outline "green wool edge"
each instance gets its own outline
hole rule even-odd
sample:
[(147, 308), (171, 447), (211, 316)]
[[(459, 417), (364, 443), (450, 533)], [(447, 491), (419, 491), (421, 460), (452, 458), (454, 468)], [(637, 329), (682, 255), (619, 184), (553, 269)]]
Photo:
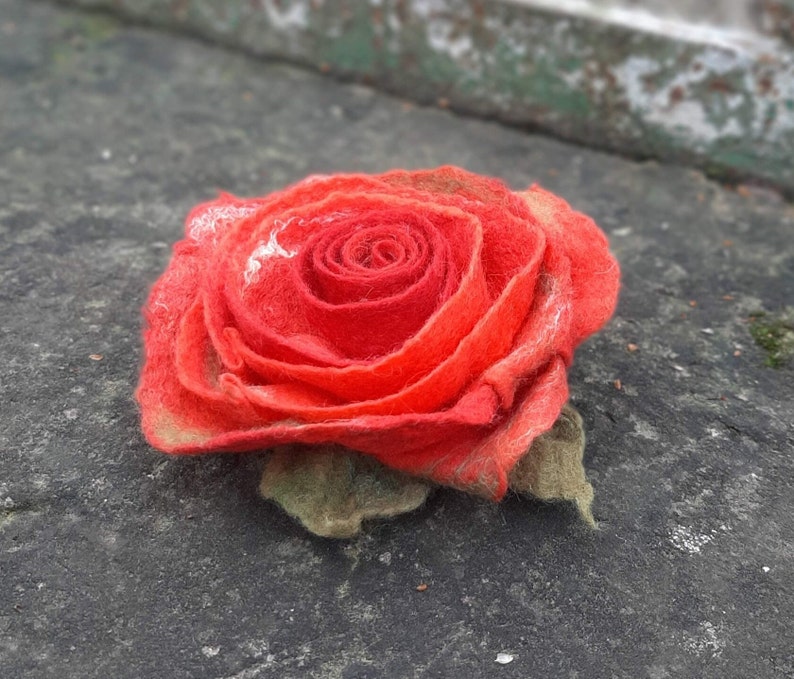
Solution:
[(566, 404), (552, 429), (535, 439), (529, 450), (513, 469), (510, 476), (510, 488), (516, 492), (528, 494), (543, 501), (568, 501), (573, 502), (580, 516), (588, 526), (596, 530), (597, 524), (591, 510), (594, 495), (593, 488), (587, 480), (583, 462), (586, 439), (581, 416), (572, 405)]
[[(261, 495), (274, 502), (311, 532), (318, 536), (342, 539), (355, 537), (361, 532), (363, 521), (388, 518), (412, 511), (422, 506), (434, 487), (431, 482), (392, 470), (371, 457), (334, 445), (313, 446), (291, 445), (272, 451), (267, 457), (260, 486)], [(585, 436), (581, 416), (570, 404), (566, 404), (552, 429), (538, 437), (510, 474), (510, 487), (514, 492), (527, 494), (542, 501), (565, 501), (573, 503), (584, 522), (593, 529), (598, 528), (592, 513), (593, 489), (587, 480), (583, 463)]]
[(351, 538), (360, 533), (363, 521), (378, 518), (387, 518), (415, 510), (423, 504), (433, 488), (432, 484), (423, 480), (412, 478), (388, 468), (371, 458), (337, 446), (323, 446), (313, 447), (294, 445), (274, 451), (268, 455), (259, 490), (265, 498), (272, 500), (316, 535), (331, 538)]

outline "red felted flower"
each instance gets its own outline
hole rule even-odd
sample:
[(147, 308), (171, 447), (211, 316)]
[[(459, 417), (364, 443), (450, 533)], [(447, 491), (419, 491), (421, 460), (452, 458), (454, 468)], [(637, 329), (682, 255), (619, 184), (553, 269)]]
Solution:
[(187, 219), (186, 238), (175, 246), (173, 259), (153, 289), (145, 311), (146, 359), (137, 393), (147, 440), (168, 453), (263, 450), (284, 443), (334, 443), (371, 455), (390, 467), (497, 499), (507, 491), (508, 474), (535, 438), (553, 426), (568, 396), (566, 372), (576, 345), (607, 322), (616, 302), (619, 270), (594, 222), (539, 186), (515, 194), (500, 182), (450, 167), (426, 171), (395, 171), (377, 176), (353, 175), (315, 176), (265, 198), (241, 199), (225, 194), (194, 209)]

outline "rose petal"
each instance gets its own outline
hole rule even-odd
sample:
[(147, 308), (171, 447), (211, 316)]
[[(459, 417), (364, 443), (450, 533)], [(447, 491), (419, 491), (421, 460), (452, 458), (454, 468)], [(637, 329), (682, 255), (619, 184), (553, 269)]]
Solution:
[(572, 209), (566, 201), (534, 184), (528, 191), (521, 194), (549, 236), (549, 241), (562, 250), (571, 263), (571, 278), (573, 293), (573, 340), (574, 346), (603, 326), (615, 311), (620, 274), (618, 263), (609, 251), (606, 237), (591, 218)]
[(174, 444), (173, 428), (179, 426), (164, 415), (157, 423), (169, 436), (160, 436), (160, 429), (148, 433), (155, 444), (172, 453), (186, 453), (258, 450), (292, 442), (315, 444), (331, 441), (372, 455), (388, 466), (428, 478), (439, 483), (468, 490), (493, 499), (500, 499), (508, 488), (508, 473), (538, 435), (551, 428), (568, 396), (564, 362), (557, 358), (547, 366), (522, 396), (511, 416), (494, 428), (493, 416), (499, 406), (496, 394), (485, 385), (467, 393), (451, 409), (427, 414), (384, 416), (364, 416), (350, 420), (304, 424), (294, 421), (285, 421), (267, 427), (233, 430), (202, 437), (202, 431), (185, 427), (178, 430), (181, 440)]
[[(145, 311), (147, 326), (144, 332), (146, 358), (136, 395), (142, 411), (142, 427), (147, 436), (156, 446), (166, 449), (201, 441), (229, 428), (247, 429), (259, 422), (258, 416), (252, 409), (218, 399), (213, 402), (208, 399), (206, 394), (197, 394), (185, 388), (176, 369), (178, 337), (183, 324), (195, 318), (190, 312), (196, 304), (194, 293), (203, 265), (197, 244), (183, 241), (175, 247), (170, 266), (153, 287)], [(207, 359), (206, 344), (202, 356)]]
[(568, 365), (573, 358), (573, 342), (571, 330), (573, 308), (571, 285), (570, 262), (554, 248), (547, 248), (544, 258), (541, 273), (538, 277), (532, 306), (509, 354), (487, 367), (479, 378), (481, 382), (489, 384), (500, 395), (502, 408), (508, 411), (513, 407), (515, 397), (520, 388), (521, 383), (532, 377), (534, 373), (554, 357), (558, 356)]

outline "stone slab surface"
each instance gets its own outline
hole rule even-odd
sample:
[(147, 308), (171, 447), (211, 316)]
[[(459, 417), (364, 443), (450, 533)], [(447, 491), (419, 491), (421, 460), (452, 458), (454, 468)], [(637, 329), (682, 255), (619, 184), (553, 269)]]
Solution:
[[(292, 68), (267, 65), (209, 46), (23, 0), (0, 0), (0, 615), (0, 668), (8, 678), (183, 679), (478, 677), (771, 678), (794, 676), (791, 646), (794, 614), (794, 404), (791, 364), (772, 370), (751, 337), (747, 317), (758, 312), (781, 314), (794, 298), (794, 210), (772, 194), (724, 189), (690, 170), (628, 161), (435, 110), (421, 109), (360, 87), (346, 86)], [(611, 326), (580, 349), (569, 381), (589, 434), (586, 459), (602, 530), (591, 532), (570, 508), (511, 497), (499, 506), (452, 492), (438, 492), (417, 513), (371, 528), (352, 543), (314, 538), (256, 494), (260, 461), (257, 455), (173, 459), (149, 449), (140, 435), (132, 393), (141, 357), (139, 309), (150, 285), (165, 265), (188, 208), (222, 188), (246, 195), (267, 192), (312, 172), (435, 166), (447, 162), (504, 178), (517, 188), (537, 180), (595, 217), (609, 235), (624, 272), (621, 305)], [(507, 665), (494, 662), (501, 652), (514, 656)]]

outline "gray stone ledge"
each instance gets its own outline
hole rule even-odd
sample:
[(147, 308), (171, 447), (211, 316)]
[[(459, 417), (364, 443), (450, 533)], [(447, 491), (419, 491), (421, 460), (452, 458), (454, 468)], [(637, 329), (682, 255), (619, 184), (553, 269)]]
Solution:
[[(713, 29), (633, 10), (575, 4), (570, 13), (556, 8), (571, 2), (476, 0), (197, 0), (67, 0), (82, 7), (109, 10), (135, 20), (181, 30), (263, 57), (288, 61), (364, 82), (422, 103), (431, 103), (548, 132), (560, 137), (637, 158), (651, 158), (693, 164), (724, 180), (758, 180), (792, 194), (794, 185), (794, 49), (784, 41), (741, 29)], [(783, 33), (787, 23), (784, 16), (775, 25)]]

